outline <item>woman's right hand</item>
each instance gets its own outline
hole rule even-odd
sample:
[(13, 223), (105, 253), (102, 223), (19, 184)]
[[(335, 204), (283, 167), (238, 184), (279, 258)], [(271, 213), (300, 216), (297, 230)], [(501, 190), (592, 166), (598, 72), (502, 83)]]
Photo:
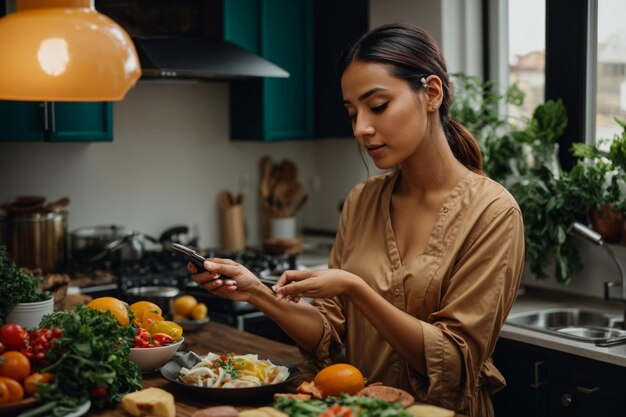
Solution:
[(207, 271), (198, 273), (197, 268), (191, 263), (188, 264), (188, 271), (192, 273), (193, 280), (213, 294), (239, 301), (248, 301), (254, 291), (263, 287), (262, 283), (255, 275), (242, 265), (229, 259), (215, 258), (209, 258), (204, 263), (204, 267)]

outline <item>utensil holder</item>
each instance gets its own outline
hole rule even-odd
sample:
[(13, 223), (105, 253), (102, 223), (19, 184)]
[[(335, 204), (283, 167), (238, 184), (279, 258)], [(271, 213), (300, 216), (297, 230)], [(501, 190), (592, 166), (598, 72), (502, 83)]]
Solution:
[(232, 205), (221, 210), (222, 223), (221, 244), (223, 250), (233, 251), (244, 250), (246, 246), (245, 228), (244, 224), (243, 209), (242, 205)]
[(294, 239), (296, 236), (296, 217), (275, 217), (271, 219), (270, 224), (271, 234), (271, 238), (279, 240), (288, 239)]

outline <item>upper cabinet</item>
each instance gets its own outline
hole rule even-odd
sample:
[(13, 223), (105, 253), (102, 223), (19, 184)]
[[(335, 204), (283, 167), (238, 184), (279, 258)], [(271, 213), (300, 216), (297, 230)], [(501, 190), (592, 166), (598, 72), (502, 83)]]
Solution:
[(347, 0), (340, 2), (325, 0), (224, 0), (224, 38), (265, 58), (289, 72), (289, 78), (272, 78), (232, 81), (230, 87), (231, 135), (233, 139), (274, 141), (281, 140), (352, 136), (350, 123), (342, 103), (339, 79), (335, 71), (335, 63), (342, 49), (362, 35), (368, 29), (368, 2), (364, 0)]
[(113, 110), (112, 103), (106, 102), (71, 103), (67, 102), (36, 102), (0, 101), (0, 141), (9, 142), (41, 141), (62, 142), (77, 142), (112, 141), (113, 136), (112, 119)]
[(230, 86), (231, 134), (232, 139), (243, 139), (278, 140), (313, 137), (313, 60), (312, 0), (250, 0), (246, 1), (224, 0), (224, 38), (269, 60), (290, 73), (288, 78), (269, 78), (232, 81)]

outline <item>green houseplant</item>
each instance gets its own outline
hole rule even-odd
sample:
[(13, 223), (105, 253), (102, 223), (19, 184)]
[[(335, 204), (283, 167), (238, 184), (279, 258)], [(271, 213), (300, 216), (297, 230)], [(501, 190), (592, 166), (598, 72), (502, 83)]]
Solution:
[(591, 193), (592, 205), (589, 215), (591, 224), (596, 231), (601, 234), (606, 241), (617, 242), (623, 240), (623, 219), (626, 212), (626, 200), (623, 191), (626, 187), (626, 122), (615, 118), (616, 123), (622, 127), (622, 132), (613, 136), (612, 140), (604, 139), (599, 140), (597, 145), (591, 145), (579, 143), (574, 145), (572, 150), (575, 156), (582, 158), (579, 162), (585, 175), (596, 183), (597, 187)]
[(2, 303), (0, 303), (0, 324), (11, 322), (19, 324), (26, 328), (35, 327), (44, 315), (53, 311), (53, 298), (49, 293), (41, 290), (41, 280), (14, 264), (7, 252), (6, 247), (0, 245), (0, 294), (2, 294)]
[(515, 106), (523, 102), (524, 95), (515, 85), (502, 94), (495, 92), (495, 84), (461, 74), (455, 74), (455, 98), (452, 116), (466, 125), (476, 137), (484, 154), (484, 170), (492, 178), (507, 187), (517, 200), (524, 218), (527, 262), (532, 273), (541, 280), (551, 276), (547, 272), (551, 258), (545, 255), (551, 254), (555, 264), (554, 276), (558, 282), (567, 283), (575, 272), (583, 268), (576, 247), (566, 231), (570, 223), (585, 213), (593, 204), (590, 192), (595, 189), (594, 177), (587, 174), (583, 167), (577, 167), (569, 172), (562, 172), (557, 158), (558, 146), (557, 140), (562, 135), (567, 123), (566, 109), (561, 101), (548, 101), (536, 107), (530, 119), (511, 120), (508, 116), (500, 116), (497, 109), (502, 102)]

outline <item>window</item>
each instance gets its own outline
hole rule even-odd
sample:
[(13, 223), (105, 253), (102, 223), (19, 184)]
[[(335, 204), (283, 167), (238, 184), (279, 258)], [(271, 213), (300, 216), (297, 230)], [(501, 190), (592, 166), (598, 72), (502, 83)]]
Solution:
[(513, 117), (513, 122), (521, 117), (529, 118), (534, 108), (544, 102), (545, 88), (545, 55), (546, 43), (545, 20), (545, 0), (508, 0), (508, 81), (508, 85), (516, 84), (525, 94), (524, 104), (520, 107), (512, 107), (508, 109), (508, 114)]
[(611, 139), (616, 133), (621, 133), (622, 129), (615, 121), (616, 117), (621, 120), (626, 120), (626, 26), (624, 22), (626, 15), (626, 2), (622, 0), (597, 0), (597, 32), (596, 55), (597, 59), (595, 89), (595, 139)]

